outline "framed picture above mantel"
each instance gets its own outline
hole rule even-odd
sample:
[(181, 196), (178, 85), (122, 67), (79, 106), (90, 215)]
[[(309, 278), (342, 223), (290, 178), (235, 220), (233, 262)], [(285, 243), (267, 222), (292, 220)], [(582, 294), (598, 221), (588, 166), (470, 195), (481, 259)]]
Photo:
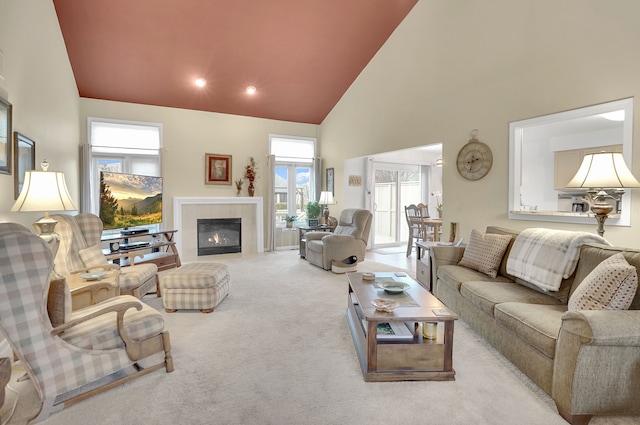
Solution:
[(205, 184), (216, 185), (231, 185), (232, 179), (232, 155), (227, 155), (213, 154), (205, 153)]

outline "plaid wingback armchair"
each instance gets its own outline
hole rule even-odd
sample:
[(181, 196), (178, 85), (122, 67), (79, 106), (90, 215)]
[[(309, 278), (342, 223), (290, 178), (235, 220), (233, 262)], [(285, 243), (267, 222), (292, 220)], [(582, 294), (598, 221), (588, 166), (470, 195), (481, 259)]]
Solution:
[(305, 233), (306, 243), (306, 259), (311, 263), (326, 270), (332, 270), (332, 261), (342, 261), (347, 258), (353, 256), (357, 256), (357, 262), (364, 261), (366, 249), (370, 232), (372, 217), (372, 212), (362, 209), (346, 209), (341, 212), (337, 226), (332, 233), (322, 232), (309, 232)]
[[(106, 258), (102, 252), (100, 244), (103, 228), (103, 224), (99, 217), (90, 213), (82, 213), (75, 216), (65, 215), (51, 215), (58, 223), (54, 229), (60, 236), (60, 244), (54, 262), (54, 270), (59, 274), (64, 276), (73, 273), (84, 272), (89, 269), (119, 267), (108, 263)], [(119, 284), (121, 295), (131, 295), (140, 298), (157, 287), (157, 265), (150, 263), (144, 263), (120, 268)]]
[(84, 399), (88, 396), (163, 367), (169, 372), (173, 371), (169, 334), (164, 329), (164, 322), (160, 313), (130, 295), (118, 296), (88, 308), (74, 312), (68, 320), (56, 327), (52, 325), (47, 312), (47, 297), (53, 266), (52, 254), (45, 242), (24, 227), (13, 223), (0, 223), (0, 330), (5, 335), (34, 385), (42, 403), (31, 423), (42, 421), (52, 412)]

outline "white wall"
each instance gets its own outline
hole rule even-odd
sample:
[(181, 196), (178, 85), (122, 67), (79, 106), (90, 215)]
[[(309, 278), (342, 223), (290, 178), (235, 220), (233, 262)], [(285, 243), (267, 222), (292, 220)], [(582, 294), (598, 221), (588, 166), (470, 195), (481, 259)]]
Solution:
[[(341, 164), (345, 159), (438, 142), (443, 142), (443, 181), (445, 230), (449, 221), (459, 222), (465, 238), (473, 228), (483, 229), (490, 223), (518, 229), (534, 226), (561, 228), (594, 232), (597, 224), (585, 225), (508, 220), (508, 128), (509, 122), (640, 95), (640, 81), (636, 72), (640, 67), (640, 56), (634, 54), (640, 40), (636, 16), (640, 16), (640, 2), (633, 0), (567, 0), (560, 2), (553, 0), (471, 0), (463, 1), (420, 0), (345, 94), (321, 125), (320, 136), (325, 165)], [(470, 138), (473, 129), (478, 129), (478, 139), (493, 148), (494, 164), (489, 174), (479, 181), (471, 182), (459, 176), (455, 164), (458, 151)], [(632, 228), (606, 226), (606, 237), (614, 244), (634, 246), (640, 237), (640, 222), (632, 217)], [(640, 150), (636, 141), (633, 159), (635, 175), (640, 175)], [(640, 193), (636, 193), (632, 205), (635, 212), (640, 208)], [(340, 203), (344, 197), (344, 189), (336, 186), (336, 197)], [(634, 119), (636, 136), (640, 128), (640, 117)], [(336, 167), (336, 181), (342, 181), (340, 170)]]
[[(0, 50), (4, 52), (0, 82), (0, 95), (13, 105), (13, 130), (23, 134), (36, 142), (36, 164), (46, 158), (50, 164), (50, 171), (64, 171), (69, 191), (75, 203), (79, 200), (79, 168), (78, 155), (79, 133), (79, 101), (78, 94), (56, 15), (53, 2), (36, 0), (0, 0)], [(14, 173), (10, 175), (0, 174), (0, 222), (9, 221), (21, 223), (29, 227), (42, 213), (9, 213), (14, 201)]]
[[(171, 227), (173, 223), (173, 197), (209, 197), (236, 196), (235, 186), (205, 185), (205, 153), (232, 155), (232, 181), (242, 177), (251, 156), (255, 158), (257, 165), (256, 196), (264, 196), (267, 189), (267, 180), (265, 176), (269, 134), (276, 134), (309, 137), (316, 137), (317, 125), (303, 124), (249, 117), (189, 110), (82, 98), (81, 103), (81, 134), (84, 141), (87, 137), (87, 119), (90, 117), (163, 123), (164, 168), (163, 219), (165, 226)], [(245, 181), (243, 196), (247, 196), (247, 185)]]
[[(335, 185), (335, 191), (344, 193), (343, 201), (339, 203), (344, 205), (336, 205), (332, 208), (339, 211), (349, 208), (368, 208), (367, 202), (369, 193), (374, 187), (367, 170), (368, 157), (346, 159), (344, 162), (343, 180), (334, 180), (343, 182), (343, 186)], [(348, 180), (349, 176), (361, 176), (361, 186), (349, 186)], [(338, 217), (339, 212), (331, 212), (334, 216)]]

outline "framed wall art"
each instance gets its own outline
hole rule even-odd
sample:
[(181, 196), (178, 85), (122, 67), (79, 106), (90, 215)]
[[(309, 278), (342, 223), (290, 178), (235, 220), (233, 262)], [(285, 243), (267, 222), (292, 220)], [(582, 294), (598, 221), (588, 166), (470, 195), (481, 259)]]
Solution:
[(232, 155), (222, 155), (205, 153), (205, 184), (216, 185), (231, 185), (232, 177)]
[(11, 140), (12, 130), (12, 105), (4, 99), (0, 98), (0, 173), (5, 174), (11, 174), (12, 157), (11, 152), (12, 144)]
[(334, 190), (334, 168), (327, 168), (326, 171), (326, 190), (330, 192), (331, 192), (332, 195), (335, 195)]
[(351, 186), (361, 186), (362, 184), (362, 176), (358, 175), (350, 175), (348, 178), (348, 185)]
[(14, 132), (14, 142), (13, 146), (15, 171), (14, 176), (14, 194), (16, 200), (21, 192), (26, 170), (35, 170), (35, 141), (18, 132)]

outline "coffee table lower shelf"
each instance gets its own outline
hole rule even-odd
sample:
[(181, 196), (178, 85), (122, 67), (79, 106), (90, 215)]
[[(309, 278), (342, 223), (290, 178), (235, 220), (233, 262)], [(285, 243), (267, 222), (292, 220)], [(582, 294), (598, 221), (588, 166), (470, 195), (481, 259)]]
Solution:
[[(351, 304), (347, 310), (347, 318), (365, 382), (401, 381), (446, 381), (455, 380), (455, 370), (445, 363), (447, 358), (446, 346), (441, 342), (444, 336), (441, 332), (436, 341), (423, 340), (418, 327), (413, 339), (408, 341), (376, 341), (374, 336), (373, 344), (369, 341), (354, 307)], [(373, 325), (375, 330), (376, 322), (366, 322)]]

